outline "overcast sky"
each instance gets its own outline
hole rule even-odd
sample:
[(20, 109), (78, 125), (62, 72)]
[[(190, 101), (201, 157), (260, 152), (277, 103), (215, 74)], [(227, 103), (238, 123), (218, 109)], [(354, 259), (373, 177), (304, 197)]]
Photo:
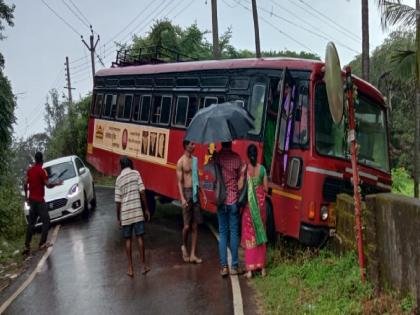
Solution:
[[(48, 92), (52, 87), (64, 92), (65, 80), (64, 64), (66, 55), (70, 58), (72, 85), (76, 88), (73, 92), (73, 99), (77, 100), (91, 90), (92, 86), (90, 59), (86, 48), (81, 41), (80, 34), (88, 41), (90, 32), (87, 25), (91, 23), (96, 33), (101, 37), (96, 51), (108, 68), (115, 57), (114, 41), (128, 42), (133, 34), (144, 35), (156, 19), (167, 17), (179, 25), (184, 27), (196, 22), (201, 30), (211, 30), (211, 0), (61, 0), (5, 0), (7, 4), (16, 4), (14, 26), (5, 30), (6, 39), (0, 43), (6, 62), (5, 72), (11, 82), (13, 91), (17, 96), (17, 103), (15, 133), (18, 137), (25, 137), (44, 130), (44, 103)], [(361, 0), (256, 0), (259, 6), (261, 50), (279, 50), (310, 51), (317, 54), (323, 58), (326, 43), (330, 40), (335, 42), (343, 65), (349, 62), (353, 57), (361, 52)], [(250, 8), (250, 0), (218, 0), (219, 35), (232, 26), (232, 45), (238, 49), (254, 50), (253, 23)], [(369, 0), (370, 18), (370, 43), (371, 51), (383, 42), (386, 35), (381, 29), (379, 13), (373, 0)], [(47, 5), (59, 15), (61, 19), (50, 10)], [(103, 67), (96, 62), (97, 70)], [(207, 38), (211, 42), (211, 33)], [(410, 4), (415, 1), (404, 1)]]

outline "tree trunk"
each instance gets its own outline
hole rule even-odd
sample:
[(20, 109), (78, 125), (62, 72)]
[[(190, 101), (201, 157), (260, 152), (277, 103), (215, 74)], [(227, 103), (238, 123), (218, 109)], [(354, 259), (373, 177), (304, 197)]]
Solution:
[[(420, 140), (420, 19), (417, 15), (416, 24), (416, 94), (415, 117), (415, 132), (414, 143), (415, 141), (414, 150), (414, 197), (417, 198), (419, 197), (419, 180), (420, 162), (419, 158)], [(416, 10), (419, 11), (420, 9), (420, 0), (416, 0)]]
[(260, 43), (259, 30), (258, 15), (256, 3), (256, 0), (252, 0), (252, 4), (253, 18), (254, 26), (255, 38), (256, 56), (257, 58), (261, 58)]
[(213, 45), (213, 56), (215, 59), (219, 59), (220, 57), (219, 37), (218, 34), (218, 26), (217, 7), (217, 0), (213, 0), (211, 1), (212, 9), (212, 25)]
[(369, 81), (369, 31), (368, 0), (362, 0), (362, 55), (362, 77), (364, 80)]

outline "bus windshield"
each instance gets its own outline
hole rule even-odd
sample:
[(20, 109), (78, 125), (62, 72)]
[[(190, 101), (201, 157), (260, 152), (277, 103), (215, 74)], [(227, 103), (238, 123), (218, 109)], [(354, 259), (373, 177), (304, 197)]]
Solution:
[[(360, 146), (359, 153), (359, 163), (388, 172), (389, 172), (388, 147), (385, 112), (384, 109), (374, 103), (369, 99), (359, 94), (359, 104), (357, 104), (355, 109), (356, 123), (356, 134), (357, 142)], [(350, 150), (347, 141), (347, 136), (344, 118), (340, 124), (334, 124), (330, 114), (325, 84), (319, 82), (315, 89), (315, 108), (316, 148), (319, 154), (335, 157), (349, 159), (350, 157)]]

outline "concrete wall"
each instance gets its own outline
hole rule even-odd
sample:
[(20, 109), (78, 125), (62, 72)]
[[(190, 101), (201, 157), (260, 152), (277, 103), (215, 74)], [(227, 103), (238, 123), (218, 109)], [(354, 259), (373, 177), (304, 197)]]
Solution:
[[(417, 299), (417, 305), (420, 305), (420, 200), (395, 194), (378, 194), (367, 197), (363, 207), (363, 227), (365, 255), (367, 263), (367, 274), (370, 281), (379, 289), (393, 288), (403, 293), (411, 292)], [(342, 248), (346, 250), (356, 250), (354, 211), (353, 198), (347, 195), (339, 195), (337, 199), (337, 234), (341, 242)]]

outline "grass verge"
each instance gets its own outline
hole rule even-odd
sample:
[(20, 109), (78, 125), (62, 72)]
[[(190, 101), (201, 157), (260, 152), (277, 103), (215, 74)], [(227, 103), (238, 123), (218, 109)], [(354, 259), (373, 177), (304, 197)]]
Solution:
[(95, 185), (109, 186), (113, 186), (115, 185), (116, 177), (114, 176), (105, 175), (97, 171), (92, 167), (90, 169)]
[(363, 284), (361, 283), (357, 258), (354, 254), (348, 253), (341, 256), (337, 256), (327, 249), (319, 251), (315, 251), (303, 248), (296, 244), (291, 246), (287, 241), (276, 247), (270, 247), (267, 252), (267, 277), (263, 278), (258, 277), (253, 279), (252, 283), (261, 298), (265, 314), (387, 314), (414, 314), (414, 306), (413, 299), (409, 297), (400, 300), (393, 294), (384, 294), (378, 297), (374, 296), (372, 287), (369, 283)]

